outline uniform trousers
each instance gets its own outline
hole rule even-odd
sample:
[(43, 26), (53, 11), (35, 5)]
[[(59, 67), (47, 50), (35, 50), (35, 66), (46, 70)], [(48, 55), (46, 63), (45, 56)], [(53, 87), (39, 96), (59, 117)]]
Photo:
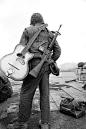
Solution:
[(47, 123), (48, 125), (50, 118), (50, 110), (49, 95), (49, 73), (50, 75), (49, 70), (49, 66), (45, 66), (47, 67), (42, 67), (42, 69), (41, 69), (39, 74), (38, 74), (37, 78), (34, 77), (28, 74), (28, 75), (23, 82), (20, 95), (20, 99), (19, 112), (18, 117), (20, 122), (24, 122), (29, 121), (31, 113), (32, 105), (33, 95), (34, 97), (35, 92), (37, 87), (39, 86), (40, 96), (40, 105), (41, 115), (41, 119), (42, 123)]

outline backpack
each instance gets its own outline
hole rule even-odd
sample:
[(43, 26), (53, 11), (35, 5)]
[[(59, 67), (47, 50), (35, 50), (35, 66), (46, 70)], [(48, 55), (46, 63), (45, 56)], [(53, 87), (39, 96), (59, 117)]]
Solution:
[(60, 107), (60, 112), (61, 112), (68, 115), (72, 116), (78, 119), (79, 118), (85, 115), (85, 109), (86, 105), (82, 102), (74, 100), (74, 98), (66, 98), (63, 100), (61, 100)]

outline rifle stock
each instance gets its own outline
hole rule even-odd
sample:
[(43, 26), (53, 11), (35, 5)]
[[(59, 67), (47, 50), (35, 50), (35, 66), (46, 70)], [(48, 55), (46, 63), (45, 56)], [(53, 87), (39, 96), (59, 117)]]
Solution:
[(53, 46), (56, 39), (58, 35), (62, 35), (59, 33), (59, 31), (62, 25), (61, 24), (59, 28), (57, 32), (56, 30), (54, 37), (46, 51), (45, 53), (44, 51), (43, 57), (39, 64), (30, 71), (29, 74), (36, 78), (38, 75), (41, 69), (41, 68), (46, 60)]
[(40, 72), (41, 68), (44, 63), (46, 59), (46, 56), (45, 56), (36, 67), (35, 67), (28, 73), (31, 75), (36, 78), (37, 77), (39, 72)]

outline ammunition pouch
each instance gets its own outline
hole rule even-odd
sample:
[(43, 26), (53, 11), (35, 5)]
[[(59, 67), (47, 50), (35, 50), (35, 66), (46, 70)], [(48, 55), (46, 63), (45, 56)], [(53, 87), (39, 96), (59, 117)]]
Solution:
[(53, 75), (59, 76), (60, 69), (58, 67), (56, 63), (57, 62), (52, 62), (50, 65), (50, 70)]

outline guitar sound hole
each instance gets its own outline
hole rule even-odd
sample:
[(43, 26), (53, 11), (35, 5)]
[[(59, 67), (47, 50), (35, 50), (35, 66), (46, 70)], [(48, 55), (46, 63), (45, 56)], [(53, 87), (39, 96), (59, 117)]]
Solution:
[(23, 59), (26, 57), (24, 56), (20, 53), (18, 53), (17, 56), (22, 58)]

